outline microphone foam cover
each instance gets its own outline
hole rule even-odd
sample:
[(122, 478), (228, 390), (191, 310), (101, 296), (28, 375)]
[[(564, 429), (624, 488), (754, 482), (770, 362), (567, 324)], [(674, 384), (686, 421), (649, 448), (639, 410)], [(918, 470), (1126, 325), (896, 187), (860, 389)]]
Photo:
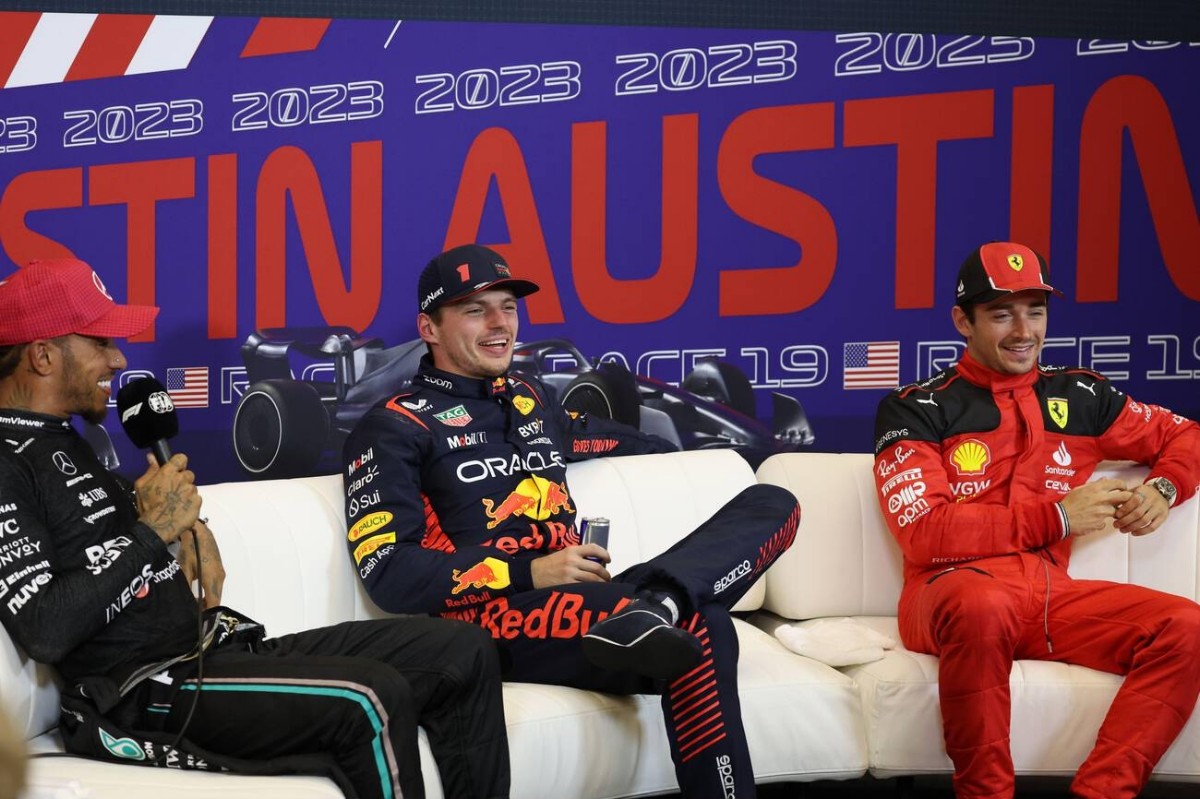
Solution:
[(137, 448), (148, 449), (156, 442), (174, 437), (179, 429), (177, 413), (168, 392), (159, 381), (151, 377), (130, 381), (118, 391), (117, 406), (121, 423), (128, 437)]

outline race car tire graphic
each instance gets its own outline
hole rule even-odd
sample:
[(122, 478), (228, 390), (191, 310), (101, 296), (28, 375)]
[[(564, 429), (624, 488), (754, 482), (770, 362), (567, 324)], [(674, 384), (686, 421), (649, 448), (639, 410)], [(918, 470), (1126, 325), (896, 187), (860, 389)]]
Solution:
[(751, 418), (757, 418), (755, 397), (749, 380), (742, 371), (732, 364), (714, 359), (702, 359), (697, 362), (693, 371), (684, 378), (681, 388), (696, 395), (724, 405)]
[(239, 403), (233, 423), (233, 442), (235, 453), (242, 467), (248, 472), (262, 478), (278, 478), (311, 474), (329, 435), (329, 418), (317, 390), (310, 385), (292, 380), (272, 379), (252, 384)]
[(580, 374), (561, 391), (560, 404), (569, 411), (591, 414), (615, 420), (634, 427), (638, 427), (640, 401), (636, 385), (631, 374), (618, 365), (606, 362), (598, 365), (595, 370)]

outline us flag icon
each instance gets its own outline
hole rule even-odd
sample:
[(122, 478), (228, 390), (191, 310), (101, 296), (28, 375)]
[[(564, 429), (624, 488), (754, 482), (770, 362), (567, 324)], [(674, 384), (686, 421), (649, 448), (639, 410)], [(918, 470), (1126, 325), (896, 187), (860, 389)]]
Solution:
[(894, 388), (899, 385), (899, 355), (900, 345), (898, 341), (887, 342), (857, 342), (844, 344), (844, 366), (843, 389), (859, 389)]
[(208, 398), (209, 384), (208, 367), (186, 367), (182, 368), (168, 368), (166, 375), (166, 385), (168, 393), (177, 408), (201, 408), (208, 407), (209, 402)]

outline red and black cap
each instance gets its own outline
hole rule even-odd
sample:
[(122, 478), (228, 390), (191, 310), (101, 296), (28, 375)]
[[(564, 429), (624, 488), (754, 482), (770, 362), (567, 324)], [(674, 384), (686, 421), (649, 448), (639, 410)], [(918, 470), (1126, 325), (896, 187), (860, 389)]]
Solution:
[(486, 247), (474, 243), (453, 248), (432, 259), (423, 270), (419, 279), (417, 296), (419, 312), (429, 313), (445, 305), (460, 301), (476, 293), (493, 288), (506, 288), (512, 290), (515, 296), (519, 298), (538, 291), (540, 287), (532, 281), (513, 278), (506, 262), (500, 254)]
[(956, 304), (963, 306), (992, 301), (1008, 294), (1033, 289), (1043, 290), (1061, 297), (1062, 293), (1048, 284), (1048, 266), (1044, 258), (1026, 246), (1009, 242), (990, 242), (979, 247), (968, 256), (959, 269), (956, 290)]
[(116, 304), (99, 277), (88, 264), (76, 259), (34, 260), (0, 282), (0, 345), (13, 345), (70, 334), (108, 338), (124, 338), (142, 332), (152, 323), (159, 309), (154, 306)]

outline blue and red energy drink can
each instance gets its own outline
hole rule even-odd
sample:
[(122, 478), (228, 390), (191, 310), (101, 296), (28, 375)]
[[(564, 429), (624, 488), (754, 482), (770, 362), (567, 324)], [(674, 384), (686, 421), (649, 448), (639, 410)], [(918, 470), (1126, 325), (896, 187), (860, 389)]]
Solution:
[[(587, 517), (580, 520), (581, 544), (595, 543), (607, 550), (610, 526), (609, 519), (604, 517)], [(591, 559), (600, 562), (598, 558)]]

